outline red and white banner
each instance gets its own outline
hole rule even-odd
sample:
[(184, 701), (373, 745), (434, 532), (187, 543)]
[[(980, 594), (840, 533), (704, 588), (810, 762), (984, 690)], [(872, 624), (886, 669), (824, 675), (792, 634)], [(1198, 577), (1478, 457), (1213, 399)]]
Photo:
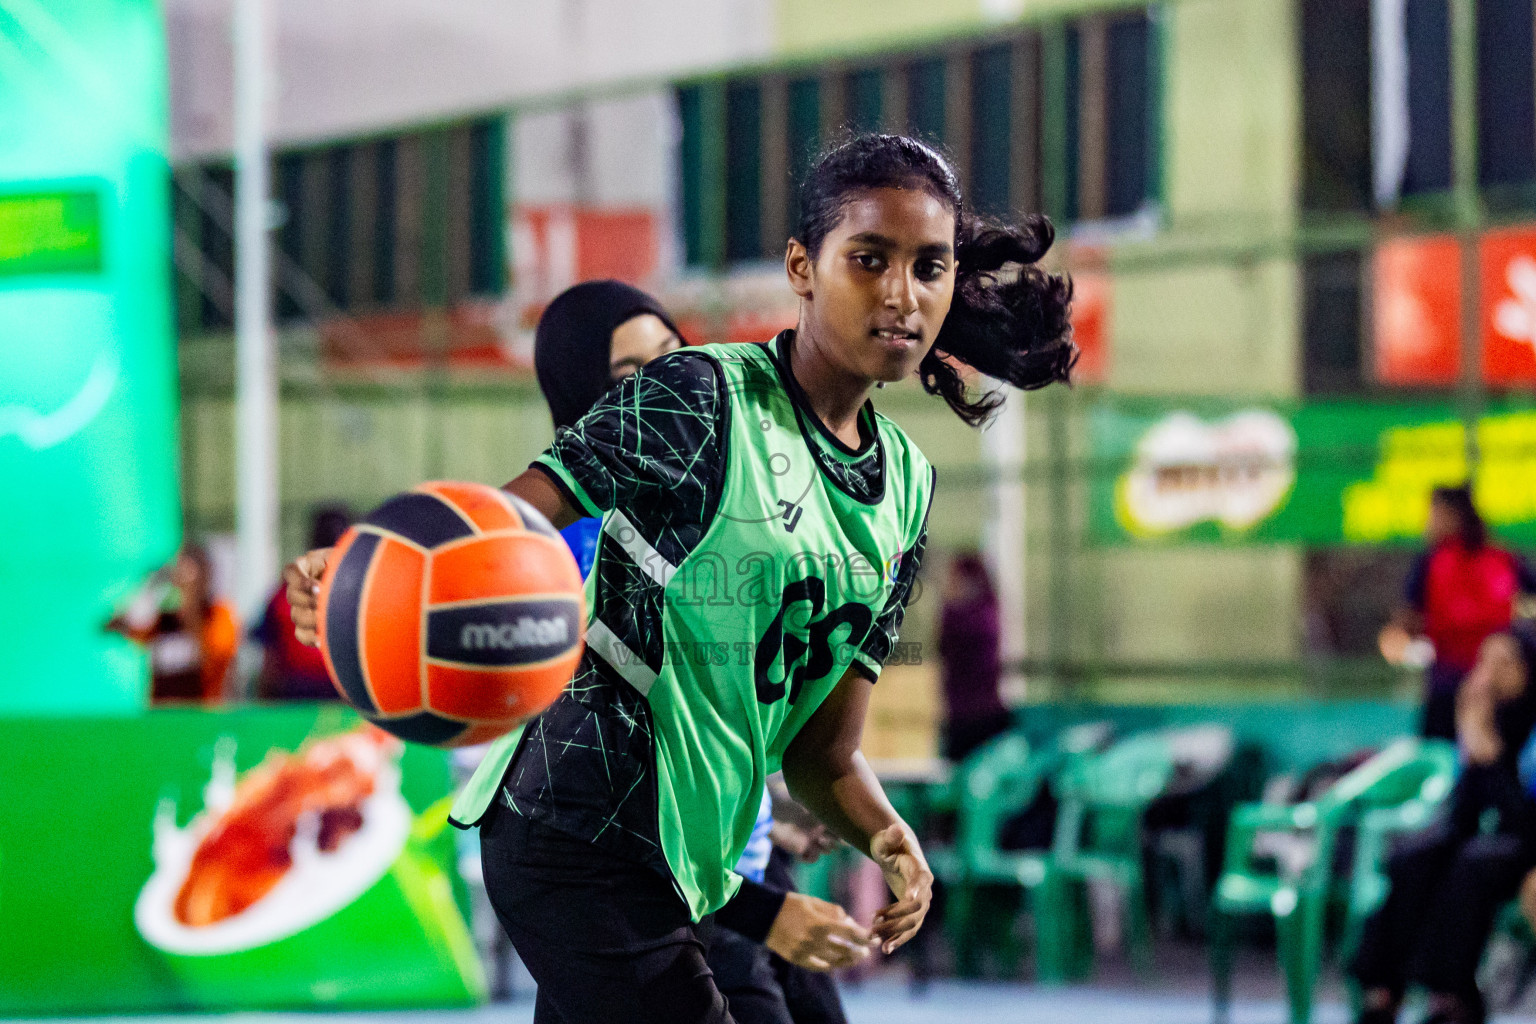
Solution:
[(1527, 226), (1487, 234), (1481, 241), (1480, 252), (1483, 339), (1482, 368), (1485, 381), (1498, 385), (1536, 383), (1536, 228)]
[(1379, 245), (1374, 258), (1374, 319), (1373, 332), (1374, 372), (1377, 382), (1394, 385), (1453, 385), (1459, 380), (1461, 360), (1460, 326), (1461, 308), (1459, 242), (1449, 235), (1390, 238)]

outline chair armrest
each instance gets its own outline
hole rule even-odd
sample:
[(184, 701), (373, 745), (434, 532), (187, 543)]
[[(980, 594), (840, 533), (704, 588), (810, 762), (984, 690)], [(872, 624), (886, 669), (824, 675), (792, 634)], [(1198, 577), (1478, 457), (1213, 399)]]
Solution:
[(1389, 834), (1414, 831), (1425, 827), (1433, 818), (1443, 802), (1418, 799), (1412, 799), (1395, 806), (1368, 809), (1362, 814), (1357, 824), (1357, 834), (1385, 836)]
[(1304, 830), (1315, 828), (1319, 823), (1321, 815), (1317, 806), (1309, 801), (1291, 805), (1256, 803), (1238, 804), (1232, 811), (1230, 828), (1248, 832), (1290, 830)]

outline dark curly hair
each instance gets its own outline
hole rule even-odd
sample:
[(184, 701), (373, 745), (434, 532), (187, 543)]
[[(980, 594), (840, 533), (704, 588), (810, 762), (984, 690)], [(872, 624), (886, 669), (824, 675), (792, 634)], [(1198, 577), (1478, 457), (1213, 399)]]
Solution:
[(953, 166), (939, 151), (918, 139), (888, 134), (859, 134), (827, 151), (810, 168), (799, 191), (800, 218), (795, 235), (813, 259), (858, 194), (878, 188), (922, 189), (950, 207), (956, 216), (956, 277), (951, 308), (933, 345), (917, 369), (925, 391), (942, 397), (963, 420), (974, 427), (985, 422), (1003, 402), (999, 394), (972, 398), (952, 359), (1027, 391), (1067, 381), (1078, 356), (1069, 318), (1073, 286), (1067, 276), (1049, 273), (1036, 265), (1054, 241), (1054, 227), (1045, 215), (1028, 215), (1015, 225), (993, 222), (967, 211)]

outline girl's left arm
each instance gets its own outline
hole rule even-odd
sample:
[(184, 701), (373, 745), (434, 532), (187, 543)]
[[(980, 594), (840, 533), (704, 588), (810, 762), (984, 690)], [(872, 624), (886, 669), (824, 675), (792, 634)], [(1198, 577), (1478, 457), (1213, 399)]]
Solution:
[(896, 813), (859, 747), (873, 683), (856, 667), (851, 667), (785, 751), (783, 761), (784, 776), (793, 797), (848, 843), (865, 852), (880, 866), (896, 901), (877, 913), (873, 928), (886, 954), (894, 951), (915, 935), (929, 908), (934, 880), (915, 833)]

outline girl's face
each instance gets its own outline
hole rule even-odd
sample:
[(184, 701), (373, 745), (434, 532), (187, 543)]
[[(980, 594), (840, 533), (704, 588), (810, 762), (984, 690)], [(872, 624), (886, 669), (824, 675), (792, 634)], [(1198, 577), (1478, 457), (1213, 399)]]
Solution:
[(186, 596), (200, 596), (206, 591), (207, 585), (202, 566), (197, 559), (189, 555), (183, 553), (178, 555), (170, 574), (172, 583)]
[(682, 341), (663, 320), (653, 314), (646, 313), (631, 318), (612, 331), (610, 342), (610, 379), (616, 382), (634, 373), (651, 360), (681, 347)]
[(920, 189), (878, 188), (863, 193), (846, 206), (842, 219), (823, 241), (818, 257), (812, 262), (802, 244), (792, 239), (785, 263), (792, 286), (804, 302), (806, 325), (827, 356), (848, 372), (876, 381), (896, 382), (913, 374), (933, 343), (950, 308), (955, 279), (955, 217), (951, 207)]
[(1426, 542), (1432, 546), (1456, 535), (1460, 527), (1459, 516), (1446, 502), (1439, 500), (1432, 500), (1426, 532)]

